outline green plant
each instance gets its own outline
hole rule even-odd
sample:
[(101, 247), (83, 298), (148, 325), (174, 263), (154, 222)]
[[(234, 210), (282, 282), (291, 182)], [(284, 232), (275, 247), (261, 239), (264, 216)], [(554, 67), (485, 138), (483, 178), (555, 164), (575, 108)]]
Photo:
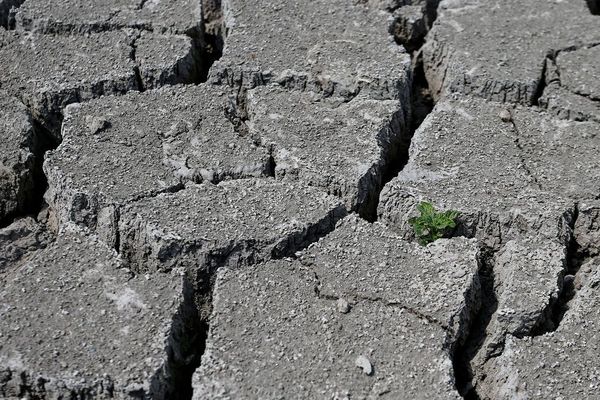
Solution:
[(421, 202), (417, 207), (421, 215), (417, 217), (410, 218), (408, 222), (412, 225), (418, 240), (421, 245), (425, 245), (443, 237), (449, 230), (456, 227), (456, 219), (460, 213), (451, 210), (442, 212), (438, 212), (431, 203), (425, 202)]

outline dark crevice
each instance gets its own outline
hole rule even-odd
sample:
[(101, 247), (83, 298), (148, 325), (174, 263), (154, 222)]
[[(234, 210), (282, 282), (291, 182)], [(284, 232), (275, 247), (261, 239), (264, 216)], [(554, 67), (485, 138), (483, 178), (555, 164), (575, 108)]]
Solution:
[(273, 178), (275, 178), (277, 165), (273, 154), (273, 147), (270, 147), (269, 152), (269, 160), (267, 166), (266, 176)]
[[(378, 137), (379, 146), (383, 149), (382, 163), (375, 168), (371, 168), (360, 181), (359, 186), (362, 186), (367, 193), (367, 197), (355, 207), (360, 217), (370, 222), (377, 221), (377, 209), (379, 202), (381, 192), (384, 186), (394, 178), (402, 169), (407, 164), (410, 145), (414, 131), (408, 125), (405, 112), (399, 111), (391, 116), (388, 126), (386, 126), (379, 132)], [(371, 181), (373, 176), (380, 176), (376, 181)]]
[(114, 240), (113, 242), (115, 251), (119, 251), (121, 244), (121, 236), (120, 229), (118, 228), (121, 216), (121, 212), (120, 208), (116, 207), (115, 210), (114, 215), (115, 221)]
[[(433, 109), (434, 105), (434, 100), (430, 90), (429, 84), (426, 78), (420, 48), (424, 43), (425, 36), (437, 17), (437, 10), (440, 0), (429, 0), (422, 6), (421, 11), (426, 22), (426, 26), (419, 39), (414, 45), (401, 43), (409, 54), (411, 54), (412, 63), (410, 95), (410, 105), (402, 104), (404, 115), (404, 123), (400, 123), (399, 136), (388, 148), (388, 153), (381, 171), (381, 182), (373, 187), (369, 200), (358, 210), (361, 217), (370, 222), (377, 221), (377, 209), (379, 204), (381, 192), (386, 185), (401, 172), (408, 163), (411, 143), (415, 132)], [(393, 36), (397, 25), (397, 17), (390, 27), (390, 32)], [(415, 46), (418, 46), (418, 50), (412, 51)], [(402, 11), (400, 7), (396, 12)]]
[(221, 0), (202, 0), (202, 42), (199, 37), (195, 38), (196, 42), (202, 44), (198, 47), (200, 52), (202, 63), (201, 61), (198, 83), (207, 81), (210, 69), (215, 61), (219, 60), (222, 55), (225, 41), (226, 31), (224, 23)]
[(150, 192), (139, 194), (128, 199), (126, 203), (131, 203), (139, 201), (144, 199), (148, 199), (153, 198), (161, 194), (168, 193), (176, 193), (180, 191), (185, 189), (185, 183), (180, 182), (159, 190), (154, 190)]
[[(357, 205), (356, 210), (361, 217), (369, 222), (375, 222), (377, 219), (377, 208), (379, 204), (379, 198), (384, 186), (400, 173), (408, 161), (408, 153), (413, 132), (409, 127), (404, 113), (398, 112), (392, 115), (388, 126), (384, 127), (378, 135), (379, 146), (384, 150), (382, 156), (382, 163), (376, 168), (371, 168), (364, 176), (359, 184), (368, 192), (367, 198), (362, 202)], [(372, 181), (372, 176), (380, 176), (376, 181)], [(392, 137), (393, 141), (389, 141), (384, 139)], [(392, 131), (391, 134), (386, 131)]]
[(140, 3), (138, 5), (136, 9), (138, 10), (142, 10), (147, 2), (149, 0), (140, 0)]
[(336, 224), (342, 219), (348, 215), (346, 208), (340, 205), (331, 210), (320, 220), (301, 231), (287, 237), (285, 241), (275, 246), (271, 252), (271, 259), (297, 258), (297, 253), (303, 251), (312, 244), (317, 242), (335, 230)]
[(600, 0), (586, 0), (586, 2), (591, 14), (594, 15), (600, 15)]
[(482, 347), (488, 335), (487, 328), (491, 321), (494, 314), (498, 307), (498, 301), (495, 289), (495, 283), (494, 262), (495, 254), (494, 250), (488, 247), (482, 247), (480, 254), (480, 267), (478, 271), (478, 278), (481, 285), (481, 306), (475, 313), (471, 328), (463, 341), (458, 343), (453, 353), (452, 357), (456, 388), (458, 392), (464, 399), (471, 400), (480, 400), (474, 384), (474, 374), (472, 362), (475, 357)]
[(401, 124), (399, 138), (392, 144), (388, 150), (388, 155), (384, 163), (382, 170), (382, 178), (381, 183), (374, 188), (372, 200), (364, 206), (360, 213), (361, 217), (370, 222), (377, 221), (377, 210), (381, 192), (385, 185), (398, 175), (408, 163), (411, 142), (415, 132), (432, 110), (434, 106), (434, 102), (425, 76), (421, 55), (418, 53), (414, 55), (413, 64), (410, 104), (409, 110), (405, 111), (406, 120), (404, 124)]
[(130, 55), (131, 60), (136, 64), (133, 69), (134, 71), (136, 83), (136, 88), (141, 92), (145, 91), (143, 80), (139, 66), (138, 67), (136, 58), (137, 46), (137, 41), (140, 37), (138, 33), (132, 40), (131, 45), (130, 43), (131, 48)]
[(58, 134), (49, 132), (38, 122), (34, 120), (34, 129), (38, 142), (37, 148), (35, 153), (36, 161), (34, 172), (34, 194), (31, 205), (31, 215), (37, 215), (42, 209), (45, 206), (44, 195), (48, 187), (48, 183), (47, 178), (43, 170), (44, 159), (47, 152), (56, 149), (60, 143), (56, 138), (61, 136)]
[(32, 153), (34, 158), (31, 173), (31, 182), (28, 188), (23, 193), (24, 200), (17, 212), (8, 216), (0, 221), (0, 229), (9, 225), (18, 218), (29, 216), (35, 219), (45, 206), (44, 195), (48, 186), (47, 179), (43, 171), (43, 163), (46, 152), (55, 149), (60, 144), (57, 140), (57, 135), (52, 133), (39, 122), (32, 118), (33, 132), (32, 143), (29, 143), (29, 149)]
[(543, 95), (545, 90), (548, 83), (546, 79), (547, 71), (547, 67), (548, 61), (554, 62), (556, 56), (548, 54), (543, 64), (540, 77), (538, 81), (538, 84), (535, 90), (531, 103), (534, 106), (539, 106), (539, 100)]
[(194, 371), (198, 368), (204, 348), (208, 331), (208, 325), (200, 318), (196, 295), (196, 288), (189, 276), (183, 276), (183, 299), (177, 311), (172, 320), (169, 336), (166, 346), (167, 359), (165, 363), (154, 375), (151, 380), (150, 393), (153, 399), (178, 399), (187, 400), (192, 398), (192, 378)]
[(580, 43), (562, 48), (559, 49), (554, 52), (554, 60), (560, 53), (567, 52), (572, 52), (584, 49), (590, 49), (600, 45), (600, 42), (589, 42), (587, 43)]
[(250, 133), (246, 122), (249, 120), (247, 109), (247, 101), (246, 90), (240, 87), (235, 95), (228, 96), (228, 100), (225, 106), (224, 111), (225, 118), (232, 124), (235, 132), (241, 136), (246, 136)]
[(3, 27), (8, 30), (14, 30), (14, 15), (24, 2), (26, 0), (3, 0), (0, 4), (0, 27)]
[(422, 57), (420, 51), (415, 57), (413, 73), (413, 82), (411, 94), (412, 111), (411, 126), (411, 131), (414, 132), (418, 129), (427, 116), (432, 112), (435, 103), (432, 95), (425, 75)]

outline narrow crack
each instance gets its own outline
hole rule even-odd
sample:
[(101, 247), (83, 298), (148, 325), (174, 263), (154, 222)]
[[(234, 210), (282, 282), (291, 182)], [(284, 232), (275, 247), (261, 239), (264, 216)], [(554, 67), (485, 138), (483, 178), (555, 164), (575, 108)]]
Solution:
[(596, 103), (600, 103), (600, 98), (591, 97), (594, 95), (588, 93), (572, 92), (573, 94), (583, 98), (589, 101)]
[(130, 43), (131, 49), (130, 54), (130, 58), (134, 63), (135, 65), (133, 69), (135, 75), (136, 85), (136, 89), (141, 92), (144, 92), (145, 90), (140, 68), (136, 59), (137, 47), (137, 41), (140, 37), (139, 31), (134, 37)]
[[(352, 295), (352, 300), (351, 304), (354, 305), (361, 302), (376, 303), (386, 307), (392, 307), (401, 309), (418, 318), (426, 322), (437, 326), (444, 330), (448, 334), (452, 334), (450, 327), (433, 317), (417, 310), (397, 301), (387, 301), (380, 297), (371, 297), (359, 295)], [(315, 278), (315, 285), (314, 290), (316, 297), (323, 300), (337, 301), (343, 298), (333, 295), (326, 295), (322, 294), (320, 289), (321, 285), (321, 281), (316, 271), (312, 270), (312, 272)]]
[(460, 396), (467, 400), (479, 400), (480, 397), (476, 390), (474, 379), (475, 377), (472, 362), (481, 349), (488, 335), (487, 329), (498, 306), (498, 299), (495, 290), (495, 283), (494, 262), (496, 250), (486, 247), (481, 247), (480, 267), (477, 273), (481, 286), (481, 293), (482, 299), (480, 308), (475, 311), (474, 319), (468, 332), (463, 342), (458, 344), (452, 355), (453, 366), (456, 388)]
[(202, 0), (201, 26), (202, 26), (201, 32), (196, 32), (189, 35), (197, 45), (201, 60), (199, 75), (197, 83), (207, 82), (210, 69), (214, 63), (222, 57), (226, 34), (226, 29), (224, 21), (221, 0)]
[(547, 70), (548, 60), (554, 62), (555, 58), (555, 53), (554, 55), (548, 54), (545, 59), (542, 68), (539, 80), (533, 96), (531, 104), (534, 106), (539, 106), (540, 99), (543, 95), (546, 88), (548, 84), (546, 77), (547, 77)]
[(522, 166), (526, 173), (540, 190), (543, 190), (541, 184), (528, 166), (526, 159), (524, 156), (525, 151), (522, 144), (520, 139), (522, 135), (520, 131), (515, 122), (513, 112), (509, 110), (511, 118), (510, 117), (510, 122), (513, 128), (513, 131), (515, 135), (514, 143), (518, 150), (519, 154), (520, 162)]
[(139, 4), (137, 5), (136, 10), (142, 10), (147, 2), (149, 0), (140, 0)]
[(587, 43), (580, 43), (561, 48), (554, 51), (554, 60), (561, 53), (566, 52), (570, 52), (577, 51), (583, 49), (590, 49), (600, 45), (600, 42), (589, 42)]
[(118, 206), (123, 207), (124, 205), (136, 202), (141, 200), (154, 198), (162, 194), (169, 193), (176, 193), (185, 189), (185, 182), (180, 182), (175, 184), (174, 184), (165, 188), (150, 191), (150, 192), (141, 193), (128, 199), (123, 203)]
[(369, 179), (373, 176), (377, 176), (377, 181), (366, 184), (368, 193), (367, 199), (362, 203), (357, 205), (356, 210), (361, 217), (369, 222), (373, 222), (377, 220), (377, 210), (380, 199), (381, 192), (386, 184), (396, 177), (408, 162), (410, 145), (414, 130), (407, 126), (406, 113), (399, 110), (390, 116), (390, 123), (379, 132), (377, 137), (379, 146), (382, 152), (381, 161), (375, 168), (371, 168), (364, 177)]
[(184, 275), (183, 280), (182, 299), (177, 312), (173, 317), (166, 345), (167, 358), (163, 366), (151, 377), (150, 390), (153, 399), (177, 399), (188, 400), (192, 398), (192, 378), (193, 374), (200, 364), (201, 356), (203, 352), (208, 331), (208, 327), (199, 316), (199, 310), (195, 294), (196, 290), (189, 277)]
[(4, 219), (0, 221), (0, 228), (6, 227), (13, 223), (16, 219), (21, 218), (26, 216), (30, 216), (37, 220), (37, 216), (45, 207), (44, 195), (48, 186), (47, 178), (43, 171), (43, 165), (45, 156), (48, 151), (56, 149), (60, 143), (57, 139), (56, 133), (52, 133), (39, 121), (32, 117), (33, 133), (33, 137), (29, 149), (33, 155), (34, 160), (31, 171), (32, 178), (30, 187), (25, 190), (23, 204), (20, 211), (8, 216)]
[[(363, 218), (369, 222), (373, 222), (377, 220), (377, 211), (380, 200), (381, 192), (386, 185), (402, 171), (409, 161), (411, 143), (415, 132), (433, 109), (435, 103), (427, 80), (424, 71), (421, 48), (411, 53), (412, 64), (410, 96), (410, 105), (404, 105), (405, 117), (407, 120), (405, 125), (401, 127), (402, 131), (384, 163), (382, 170), (382, 180), (381, 184), (374, 188), (373, 200), (366, 206), (364, 211), (360, 213)], [(429, 28), (432, 25), (437, 15), (437, 10), (438, 2), (435, 2), (435, 11), (430, 10), (431, 20), (428, 24)]]

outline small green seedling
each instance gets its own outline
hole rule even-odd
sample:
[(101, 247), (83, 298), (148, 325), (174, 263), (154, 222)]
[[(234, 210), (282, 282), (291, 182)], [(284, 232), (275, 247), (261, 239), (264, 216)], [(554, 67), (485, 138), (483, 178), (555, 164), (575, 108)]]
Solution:
[(441, 238), (451, 229), (456, 228), (456, 219), (459, 214), (457, 211), (452, 211), (438, 212), (431, 203), (425, 202), (421, 202), (417, 207), (421, 215), (417, 217), (410, 218), (408, 222), (412, 225), (418, 240), (420, 244), (424, 246)]

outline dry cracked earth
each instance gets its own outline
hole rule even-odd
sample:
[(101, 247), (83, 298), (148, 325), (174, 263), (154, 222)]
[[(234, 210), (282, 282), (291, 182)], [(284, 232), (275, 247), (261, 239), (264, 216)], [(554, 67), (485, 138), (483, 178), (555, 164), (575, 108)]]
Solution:
[[(0, 399), (600, 399), (600, 0), (0, 0)], [(426, 246), (418, 245), (409, 221), (421, 201), (460, 212), (457, 227), (444, 238)]]

